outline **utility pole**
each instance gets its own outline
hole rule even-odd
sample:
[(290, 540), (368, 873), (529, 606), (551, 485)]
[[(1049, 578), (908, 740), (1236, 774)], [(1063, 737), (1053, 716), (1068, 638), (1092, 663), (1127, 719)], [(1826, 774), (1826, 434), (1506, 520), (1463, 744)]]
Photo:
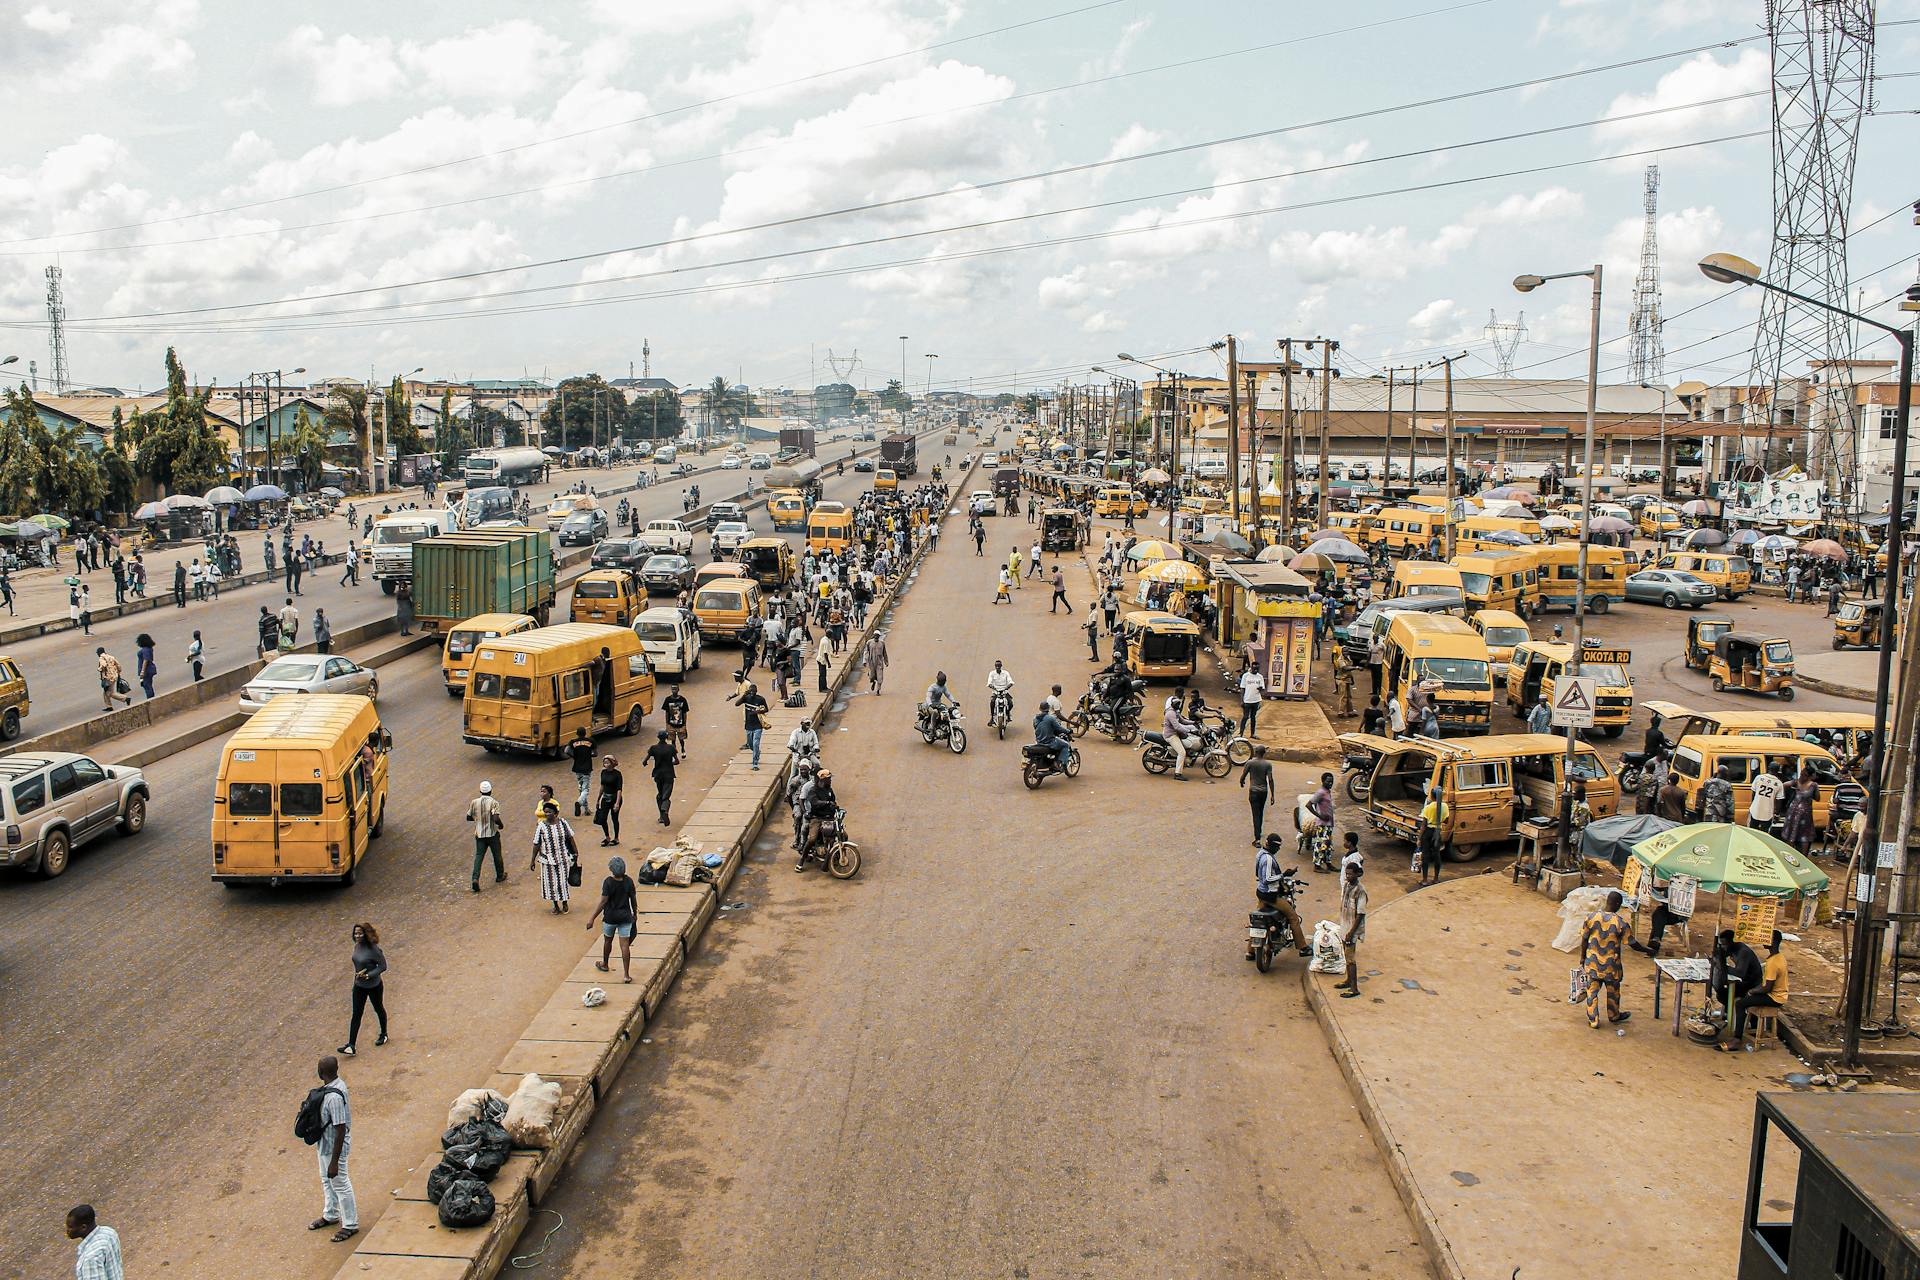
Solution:
[(1382, 494), (1383, 500), (1390, 485), (1393, 434), (1392, 423), (1394, 380), (1397, 371), (1390, 367), (1387, 371), (1385, 418), (1383, 437), (1383, 455)]
[(1295, 492), (1294, 441), (1295, 422), (1291, 389), (1294, 364), (1292, 353), (1292, 339), (1281, 339), (1279, 343), (1282, 359), (1282, 383), (1283, 393), (1281, 483), (1282, 506), (1280, 540), (1290, 546)]
[(1321, 395), (1318, 464), (1318, 495), (1317, 518), (1321, 527), (1326, 527), (1330, 505), (1329, 453), (1330, 443), (1330, 389), (1333, 376), (1332, 355), (1339, 346), (1338, 340), (1323, 340), (1320, 345), (1323, 357), (1321, 373)]
[(1446, 557), (1450, 562), (1455, 553), (1455, 474), (1454, 469), (1455, 423), (1452, 365), (1458, 356), (1449, 356), (1442, 359), (1445, 383), (1445, 445), (1444, 452), (1445, 484), (1444, 495), (1446, 504), (1444, 521)]
[(1414, 486), (1417, 466), (1417, 407), (1420, 366), (1412, 366), (1411, 395), (1412, 403), (1409, 410), (1409, 428), (1407, 482), (1410, 488)]
[(1237, 337), (1229, 333), (1226, 339), (1228, 394), (1228, 428), (1227, 481), (1229, 492), (1231, 525), (1236, 534), (1243, 531), (1239, 477), (1240, 421), (1239, 369), (1237, 355)]

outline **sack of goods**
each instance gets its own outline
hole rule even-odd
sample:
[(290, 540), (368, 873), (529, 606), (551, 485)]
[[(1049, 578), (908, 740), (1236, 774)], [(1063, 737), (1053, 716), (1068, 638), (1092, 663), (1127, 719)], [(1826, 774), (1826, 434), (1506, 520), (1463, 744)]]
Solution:
[(1315, 924), (1312, 948), (1313, 954), (1308, 966), (1311, 972), (1345, 974), (1346, 962), (1339, 925), (1335, 921), (1323, 920)]
[(483, 1182), (470, 1178), (459, 1178), (448, 1186), (438, 1205), (438, 1216), (442, 1225), (451, 1228), (467, 1228), (481, 1226), (488, 1222), (495, 1212), (495, 1200), (487, 1186)]
[(469, 1089), (458, 1096), (448, 1115), (446, 1126), (450, 1130), (477, 1118), (500, 1124), (507, 1112), (508, 1100), (497, 1091), (489, 1088)]
[(507, 1103), (504, 1127), (514, 1145), (523, 1148), (547, 1149), (552, 1145), (555, 1118), (562, 1094), (560, 1083), (543, 1081), (537, 1074), (527, 1073)]

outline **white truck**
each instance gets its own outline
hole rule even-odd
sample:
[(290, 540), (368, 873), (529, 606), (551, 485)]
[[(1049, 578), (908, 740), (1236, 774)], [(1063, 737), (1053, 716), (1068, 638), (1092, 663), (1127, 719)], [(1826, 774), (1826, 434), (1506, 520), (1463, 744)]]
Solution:
[(452, 508), (412, 510), (379, 517), (367, 540), (365, 551), (371, 563), (371, 576), (380, 583), (383, 592), (392, 595), (400, 581), (411, 581), (413, 574), (412, 546), (416, 542), (453, 533), (459, 529), (458, 515)]
[(657, 519), (646, 523), (638, 539), (642, 544), (663, 552), (691, 557), (693, 553), (694, 535), (682, 521), (675, 519)]

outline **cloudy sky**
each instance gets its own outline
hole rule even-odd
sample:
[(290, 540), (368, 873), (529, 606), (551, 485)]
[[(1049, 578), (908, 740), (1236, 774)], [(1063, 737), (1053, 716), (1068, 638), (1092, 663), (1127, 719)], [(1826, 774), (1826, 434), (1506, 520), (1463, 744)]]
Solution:
[[(1642, 168), (1658, 162), (1669, 374), (1723, 381), (1744, 371), (1751, 302), (1707, 284), (1690, 263), (1714, 248), (1764, 259), (1771, 222), (1761, 0), (1367, 0), (1343, 7), (1153, 0), (580, 0), (536, 7), (479, 1), (277, 6), (218, 0), (0, 0), (0, 353), (48, 367), (44, 269), (63, 267), (74, 381), (151, 387), (172, 343), (198, 380), (301, 365), (318, 374), (491, 377), (625, 374), (650, 339), (655, 373), (686, 385), (723, 373), (765, 386), (827, 380), (827, 353), (861, 355), (857, 384), (899, 375), (904, 344), (910, 384), (965, 387), (1047, 386), (1115, 356), (1194, 350), (1231, 331), (1259, 359), (1280, 335), (1337, 337), (1354, 373), (1464, 350), (1467, 375), (1492, 372), (1489, 310), (1528, 326), (1517, 362), (1532, 375), (1581, 372), (1587, 297), (1575, 280), (1520, 298), (1512, 275), (1607, 265), (1606, 337), (1624, 333), (1641, 231)], [(1912, 280), (1920, 236), (1903, 211), (1920, 193), (1911, 162), (1920, 133), (1920, 0), (1882, 0), (1877, 116), (1864, 125), (1853, 214), (1855, 278), (1875, 302)], [(1624, 379), (1625, 340), (1614, 341), (1602, 369)], [(1173, 361), (1213, 372), (1215, 356)]]

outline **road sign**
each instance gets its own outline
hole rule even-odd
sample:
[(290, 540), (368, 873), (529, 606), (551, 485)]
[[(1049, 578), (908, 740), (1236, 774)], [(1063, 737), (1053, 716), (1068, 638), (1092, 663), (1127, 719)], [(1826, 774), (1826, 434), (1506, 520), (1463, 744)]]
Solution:
[(1601, 664), (1612, 664), (1624, 667), (1630, 665), (1632, 657), (1630, 649), (1606, 648), (1587, 646), (1581, 650), (1580, 661)]
[(1581, 676), (1564, 676), (1556, 680), (1551, 710), (1551, 721), (1557, 727), (1593, 728), (1598, 685), (1597, 678)]

